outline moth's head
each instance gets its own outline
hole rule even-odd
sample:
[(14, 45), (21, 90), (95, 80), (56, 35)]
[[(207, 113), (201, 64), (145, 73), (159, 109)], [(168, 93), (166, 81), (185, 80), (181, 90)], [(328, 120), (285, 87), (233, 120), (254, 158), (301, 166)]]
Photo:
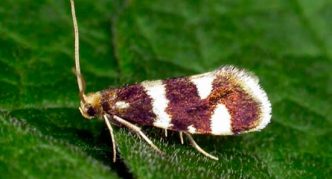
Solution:
[(99, 92), (95, 93), (91, 93), (83, 96), (83, 99), (85, 100), (81, 100), (81, 103), (79, 109), (81, 113), (85, 118), (90, 119), (95, 118), (93, 117), (98, 117), (102, 115), (101, 98), (101, 96)]

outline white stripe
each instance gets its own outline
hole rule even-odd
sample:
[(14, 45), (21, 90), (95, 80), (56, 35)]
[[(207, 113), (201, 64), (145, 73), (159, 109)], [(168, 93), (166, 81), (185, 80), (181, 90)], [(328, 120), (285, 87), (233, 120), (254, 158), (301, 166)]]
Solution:
[(211, 117), (211, 133), (215, 135), (231, 135), (233, 134), (232, 130), (231, 121), (231, 116), (228, 110), (225, 106), (224, 104), (218, 104), (214, 111), (213, 115)]
[(115, 103), (115, 107), (119, 109), (125, 109), (129, 107), (130, 105), (130, 104), (124, 101), (119, 101)]
[(207, 98), (210, 94), (212, 90), (213, 87), (212, 84), (215, 77), (214, 73), (203, 73), (205, 74), (197, 75), (190, 77), (191, 82), (195, 84), (196, 88), (201, 99), (203, 99)]
[(144, 87), (147, 93), (152, 99), (152, 109), (156, 116), (156, 118), (153, 124), (154, 126), (166, 129), (172, 126), (170, 123), (171, 123), (171, 117), (166, 113), (166, 109), (168, 105), (169, 101), (166, 97), (166, 93), (165, 86), (160, 79), (156, 81), (146, 81), (141, 83), (143, 87)]
[(191, 125), (187, 127), (188, 132), (192, 134), (194, 134), (196, 132), (196, 128), (194, 127), (192, 126), (194, 125)]

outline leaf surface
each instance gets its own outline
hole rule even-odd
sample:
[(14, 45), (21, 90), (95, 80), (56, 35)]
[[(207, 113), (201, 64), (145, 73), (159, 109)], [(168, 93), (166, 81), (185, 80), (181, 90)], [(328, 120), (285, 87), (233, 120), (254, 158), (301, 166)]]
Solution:
[(147, 134), (167, 155), (161, 156), (154, 152), (148, 145), (126, 129), (116, 129), (116, 138), (121, 158), (120, 163), (112, 164), (112, 157), (110, 137), (102, 121), (84, 121), (77, 109), (79, 102), (75, 76), (72, 71), (73, 65), (73, 40), (69, 1), (30, 1), (26, 0), (14, 1), (4, 0), (0, 9), (0, 135), (0, 175), (5, 177), (48, 178), (64, 177), (69, 178), (116, 178), (120, 177), (151, 178), (264, 178), (302, 178), (306, 177), (327, 178), (332, 175), (332, 97), (332, 36), (331, 13), (332, 3), (326, 0), (282, 1), (230, 1), (226, 0), (200, 1), (144, 1), (76, 1), (76, 7), (80, 30), (82, 70), (86, 80), (88, 91), (94, 91), (140, 81), (196, 74), (212, 70), (226, 64), (232, 64), (250, 70), (258, 76), (272, 103), (273, 115), (271, 124), (261, 132), (226, 137), (204, 136), (194, 136), (201, 147), (219, 157), (219, 161), (209, 160), (192, 148), (187, 141), (181, 146), (177, 133), (171, 131), (166, 139), (161, 129), (142, 128)]

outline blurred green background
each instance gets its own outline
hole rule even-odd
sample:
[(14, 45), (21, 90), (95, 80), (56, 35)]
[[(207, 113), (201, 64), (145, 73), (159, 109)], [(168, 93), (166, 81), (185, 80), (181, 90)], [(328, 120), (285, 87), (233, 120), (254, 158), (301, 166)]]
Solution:
[(176, 134), (171, 132), (169, 137), (165, 138), (161, 129), (143, 128), (156, 144), (168, 154), (161, 157), (135, 135), (124, 129), (116, 129), (116, 137), (120, 153), (117, 163), (113, 164), (111, 144), (108, 132), (102, 121), (85, 121), (77, 109), (79, 102), (77, 86), (73, 72), (73, 34), (69, 0), (1, 0), (0, 9), (0, 178), (184, 178), (327, 178), (332, 177), (332, 0), (274, 0), (270, 1), (256, 0), (216, 0), (204, 1), (193, 0), (147, 1), (100, 0), (96, 1), (76, 0), (76, 5), (81, 41), (81, 56), (82, 70), (86, 80), (88, 91), (100, 90), (110, 86), (115, 87), (139, 81), (195, 74), (212, 70), (224, 64), (231, 64), (253, 71), (258, 76), (272, 103), (273, 109), (272, 123), (262, 132), (227, 137), (197, 136), (197, 142), (206, 150), (219, 157), (219, 161), (211, 161), (195, 151), (188, 143), (181, 145)]

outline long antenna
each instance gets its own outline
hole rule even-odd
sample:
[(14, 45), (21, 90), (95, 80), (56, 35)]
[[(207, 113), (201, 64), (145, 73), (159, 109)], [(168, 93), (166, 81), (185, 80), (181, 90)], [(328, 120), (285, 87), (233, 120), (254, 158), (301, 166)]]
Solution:
[(80, 68), (79, 53), (79, 34), (77, 20), (75, 11), (75, 7), (74, 0), (70, 0), (71, 6), (71, 11), (73, 23), (74, 32), (75, 48), (74, 54), (75, 58), (75, 65), (77, 80), (81, 101), (85, 102), (84, 101), (85, 85), (81, 72)]

